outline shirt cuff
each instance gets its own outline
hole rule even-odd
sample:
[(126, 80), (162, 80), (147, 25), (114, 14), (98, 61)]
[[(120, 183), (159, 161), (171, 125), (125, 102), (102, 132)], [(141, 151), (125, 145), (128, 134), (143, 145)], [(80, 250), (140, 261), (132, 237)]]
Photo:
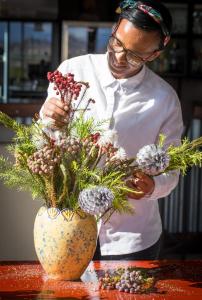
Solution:
[(147, 198), (150, 200), (155, 200), (168, 196), (177, 185), (179, 180), (179, 172), (177, 171), (170, 171), (170, 172), (156, 176), (153, 178), (155, 183), (155, 187), (154, 192)]

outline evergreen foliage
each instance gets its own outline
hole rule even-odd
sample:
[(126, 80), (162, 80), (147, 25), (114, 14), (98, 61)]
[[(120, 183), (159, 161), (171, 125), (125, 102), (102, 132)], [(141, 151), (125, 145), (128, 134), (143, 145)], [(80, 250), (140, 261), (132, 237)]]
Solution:
[(185, 175), (188, 169), (189, 168), (193, 166), (197, 166), (201, 167), (202, 163), (202, 153), (200, 150), (202, 146), (202, 137), (200, 137), (190, 142), (187, 138), (183, 139), (181, 145), (177, 146), (170, 145), (167, 151), (170, 157), (170, 163), (166, 171), (176, 170), (180, 170), (183, 176), (184, 175)]
[[(125, 186), (124, 179), (128, 176), (126, 172), (126, 168), (122, 170), (117, 169), (117, 165), (110, 164), (101, 169), (98, 165), (99, 161), (107, 155), (99, 151), (96, 145), (91, 143), (90, 150), (82, 146), (75, 156), (63, 149), (60, 145), (56, 145), (44, 129), (40, 122), (33, 121), (32, 125), (26, 126), (20, 124), (13, 120), (4, 113), (0, 113), (0, 122), (15, 132), (15, 136), (11, 144), (7, 147), (10, 153), (15, 158), (15, 163), (11, 163), (8, 159), (0, 156), (0, 179), (9, 187), (15, 187), (21, 191), (27, 191), (31, 192), (33, 198), (42, 198), (48, 207), (57, 207), (61, 209), (67, 208), (73, 211), (79, 210), (78, 201), (79, 193), (86, 188), (92, 188), (101, 185), (108, 187), (114, 193), (113, 207), (110, 208), (108, 213), (112, 214), (115, 211), (122, 213), (133, 213), (133, 210), (128, 201), (127, 197), (127, 193), (132, 191)], [(60, 158), (60, 162), (55, 164), (51, 174), (34, 173), (29, 164), (30, 157), (34, 159), (38, 150), (35, 141), (42, 139), (45, 145), (51, 146)], [(101, 134), (103, 121), (95, 124), (93, 118), (85, 120), (82, 112), (71, 124), (67, 131), (69, 135), (74, 137), (82, 143), (85, 139), (89, 139), (95, 134)]]

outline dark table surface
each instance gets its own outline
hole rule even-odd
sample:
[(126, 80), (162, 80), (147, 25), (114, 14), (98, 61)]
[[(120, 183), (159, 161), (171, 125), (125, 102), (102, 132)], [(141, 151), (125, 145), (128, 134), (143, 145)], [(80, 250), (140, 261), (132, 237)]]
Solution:
[[(173, 300), (177, 299), (182, 300), (202, 300), (202, 260), (182, 261), (132, 261), (128, 262), (120, 261), (113, 262), (111, 261), (91, 262), (88, 268), (82, 277), (80, 281), (71, 282), (65, 281), (56, 281), (49, 279), (38, 262), (0, 262), (0, 300), (13, 299), (56, 299), (75, 300), (79, 299), (90, 300), (108, 299), (117, 300), (140, 300), (138, 299), (154, 300), (158, 299), (163, 300)], [(114, 290), (110, 291), (104, 290), (99, 290), (98, 283), (98, 277), (102, 275), (104, 270), (115, 269), (118, 267), (128, 267), (135, 266), (145, 268), (153, 272), (156, 282), (155, 287), (151, 294), (130, 294)]]

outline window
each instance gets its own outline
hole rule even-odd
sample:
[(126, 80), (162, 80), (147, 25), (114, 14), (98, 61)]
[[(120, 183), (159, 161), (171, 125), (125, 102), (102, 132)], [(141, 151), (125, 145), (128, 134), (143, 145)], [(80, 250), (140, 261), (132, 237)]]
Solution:
[(73, 57), (90, 53), (105, 53), (107, 48), (107, 42), (112, 30), (112, 23), (85, 22), (63, 22), (63, 33), (62, 56), (63, 60)]
[[(1, 102), (28, 102), (33, 99), (40, 99), (45, 96), (47, 85), (46, 73), (51, 69), (52, 53), (52, 24), (49, 22), (20, 22), (0, 22), (2, 30), (0, 36), (0, 48), (3, 53), (0, 57), (0, 62), (3, 66), (4, 74), (0, 74), (0, 79), (1, 93)], [(6, 50), (5, 36), (8, 36), (8, 46)], [(1, 60), (3, 56), (5, 60)], [(5, 89), (7, 89), (7, 96), (5, 90)]]

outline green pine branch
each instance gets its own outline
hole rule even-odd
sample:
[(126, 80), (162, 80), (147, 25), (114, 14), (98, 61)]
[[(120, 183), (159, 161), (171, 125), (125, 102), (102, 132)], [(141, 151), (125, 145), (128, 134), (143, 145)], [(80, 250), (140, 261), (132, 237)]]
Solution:
[(24, 126), (20, 124), (16, 121), (10, 117), (6, 114), (1, 111), (0, 112), (0, 123), (1, 123), (6, 127), (14, 131), (14, 132), (18, 132), (19, 131), (24, 130)]
[(102, 128), (103, 124), (107, 122), (108, 121), (100, 121), (95, 123), (95, 120), (92, 118), (85, 119), (83, 113), (81, 113), (78, 117), (73, 120), (70, 128), (70, 132), (81, 140), (96, 132), (102, 132), (103, 130)]
[(31, 174), (28, 170), (23, 169), (13, 166), (9, 165), (3, 161), (2, 157), (0, 157), (0, 180), (2, 180), (6, 186), (11, 188), (15, 188), (19, 191), (27, 191), (31, 192), (33, 199), (39, 198), (42, 199), (46, 200), (47, 198), (45, 194), (45, 186), (43, 180), (40, 176)]
[(165, 172), (173, 170), (180, 170), (183, 176), (184, 175), (185, 175), (189, 167), (196, 166), (202, 167), (202, 151), (201, 153), (200, 149), (202, 146), (202, 137), (199, 138), (194, 140), (190, 142), (186, 137), (182, 142), (181, 145), (177, 146), (170, 145), (167, 150), (168, 153), (170, 157), (170, 162), (168, 167), (165, 171)]
[(28, 126), (23, 125), (19, 123), (15, 120), (10, 117), (6, 114), (1, 111), (0, 112), (0, 123), (4, 125), (5, 127), (10, 129), (16, 133), (18, 139), (24, 139), (30, 135), (30, 130)]

